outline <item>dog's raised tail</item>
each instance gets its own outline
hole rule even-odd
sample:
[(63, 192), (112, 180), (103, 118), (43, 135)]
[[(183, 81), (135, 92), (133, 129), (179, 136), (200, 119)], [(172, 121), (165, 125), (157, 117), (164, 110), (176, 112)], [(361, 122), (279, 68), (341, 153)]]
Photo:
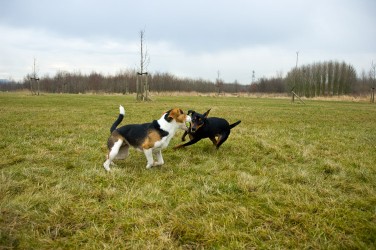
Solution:
[(234, 128), (236, 126), (242, 122), (240, 120), (230, 125), (230, 129)]
[(125, 111), (124, 107), (120, 105), (119, 108), (119, 115), (117, 119), (113, 124), (110, 129), (111, 134), (112, 133), (122, 121), (124, 117), (125, 113)]

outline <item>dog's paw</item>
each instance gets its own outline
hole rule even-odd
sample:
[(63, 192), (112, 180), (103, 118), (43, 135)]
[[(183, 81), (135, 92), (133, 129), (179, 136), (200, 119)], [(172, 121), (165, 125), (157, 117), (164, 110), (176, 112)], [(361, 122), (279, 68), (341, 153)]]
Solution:
[(157, 162), (154, 162), (153, 166), (162, 166), (164, 163), (164, 161), (158, 162), (160, 161), (155, 161)]
[(104, 169), (109, 172), (110, 170), (110, 163), (107, 163), (107, 160), (103, 165)]
[(183, 147), (182, 145), (177, 145), (172, 148), (175, 150), (179, 149)]

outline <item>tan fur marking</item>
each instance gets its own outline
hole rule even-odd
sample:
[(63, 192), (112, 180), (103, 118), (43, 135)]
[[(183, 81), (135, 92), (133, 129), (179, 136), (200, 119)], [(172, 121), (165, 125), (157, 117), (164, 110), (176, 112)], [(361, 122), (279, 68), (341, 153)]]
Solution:
[(153, 148), (155, 143), (156, 142), (161, 140), (161, 137), (159, 133), (158, 132), (154, 130), (150, 130), (148, 133), (148, 135), (145, 139), (142, 145), (142, 148), (146, 149)]
[(110, 150), (113, 147), (114, 143), (120, 139), (124, 141), (125, 144), (126, 142), (126, 141), (124, 137), (122, 136), (115, 130), (116, 131), (113, 131), (111, 135), (108, 139), (107, 145)]
[(169, 117), (175, 119), (176, 121), (176, 122), (180, 123), (184, 123), (186, 119), (186, 114), (182, 113), (180, 108), (175, 108), (170, 111)]

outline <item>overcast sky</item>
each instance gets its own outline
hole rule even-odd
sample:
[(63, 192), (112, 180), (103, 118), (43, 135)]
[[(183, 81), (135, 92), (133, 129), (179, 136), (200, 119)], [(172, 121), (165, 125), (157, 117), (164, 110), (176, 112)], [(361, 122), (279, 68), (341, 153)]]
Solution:
[(194, 0), (61, 0), (0, 0), (0, 79), (11, 79), (19, 80), (32, 71), (33, 61), (36, 57), (38, 74), (42, 77), (47, 74), (51, 76), (60, 71), (89, 73), (95, 71), (104, 74), (116, 74), (122, 70), (139, 68), (140, 30), (145, 30), (145, 41), (150, 58), (147, 70), (152, 73), (159, 72), (166, 72), (183, 77), (200, 78), (215, 81), (218, 70), (222, 79), (228, 82), (251, 83), (253, 69), (256, 79), (264, 76), (269, 77), (287, 73), (296, 64), (296, 52), (299, 51), (299, 65), (330, 60), (344, 61), (354, 66), (359, 75), (363, 69), (369, 71), (372, 61), (376, 62), (376, 0), (370, 0), (256, 0), (218, 0), (212, 1)]

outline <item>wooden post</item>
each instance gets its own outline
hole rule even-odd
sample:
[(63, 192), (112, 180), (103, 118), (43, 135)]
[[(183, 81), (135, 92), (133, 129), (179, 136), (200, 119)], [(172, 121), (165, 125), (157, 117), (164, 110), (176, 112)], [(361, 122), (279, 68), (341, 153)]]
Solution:
[(148, 77), (146, 74), (145, 79), (145, 100), (148, 101), (149, 101), (149, 88), (148, 81)]
[(137, 73), (136, 80), (136, 100), (140, 100), (139, 97), (140, 99), (139, 94), (140, 96), (139, 85), (139, 76)]
[(32, 86), (32, 82), (34, 81), (37, 82), (37, 94), (39, 97), (39, 81), (40, 79), (36, 77), (32, 77), (30, 78), (31, 82), (31, 86)]
[(374, 103), (374, 92), (375, 88), (374, 87), (370, 88), (372, 89), (371, 96), (371, 103)]
[(294, 103), (294, 96), (295, 96), (304, 104), (306, 103), (293, 91), (291, 91), (293, 96), (292, 99)]
[[(146, 101), (144, 100), (148, 101), (150, 100), (148, 96), (148, 91), (147, 78), (148, 72), (137, 72), (137, 81), (136, 85), (137, 89), (137, 100)], [(147, 77), (146, 78), (146, 79), (143, 78)]]

